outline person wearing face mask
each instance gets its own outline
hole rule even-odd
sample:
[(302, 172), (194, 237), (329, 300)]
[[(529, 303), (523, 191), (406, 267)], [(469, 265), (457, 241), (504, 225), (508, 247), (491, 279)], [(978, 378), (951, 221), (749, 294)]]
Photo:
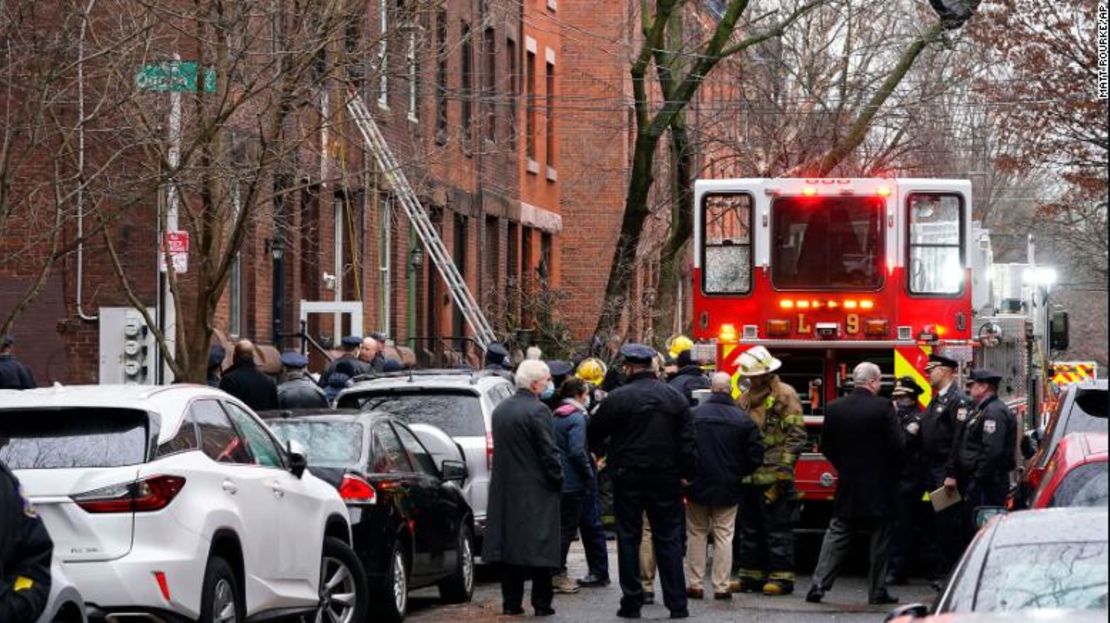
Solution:
[(563, 486), (560, 505), (561, 523), (561, 556), (560, 573), (554, 579), (554, 590), (560, 593), (577, 593), (580, 586), (567, 575), (566, 562), (571, 542), (577, 533), (584, 498), (593, 478), (592, 460), (586, 448), (586, 404), (589, 393), (588, 385), (576, 377), (569, 377), (561, 384), (557, 395), (561, 403), (554, 411), (554, 424), (556, 441), (560, 451), (563, 469)]
[(905, 585), (907, 581), (915, 552), (920, 550), (914, 536), (920, 534), (930, 540), (932, 535), (927, 528), (929, 515), (933, 511), (921, 500), (926, 489), (921, 457), (921, 428), (922, 412), (919, 405), (919, 396), (924, 392), (911, 376), (905, 376), (898, 379), (891, 395), (898, 415), (904, 443), (903, 466), (896, 493), (894, 534), (889, 572), (886, 581), (887, 585)]
[(683, 485), (695, 479), (698, 473), (696, 438), (690, 406), (681, 394), (661, 381), (653, 367), (656, 351), (643, 344), (627, 344), (620, 349), (627, 383), (613, 390), (599, 406), (588, 423), (588, 446), (597, 453), (606, 455), (613, 482), (614, 512), (617, 528), (619, 574), (622, 596), (618, 617), (639, 619), (644, 601), (639, 555), (645, 511), (651, 532), (665, 604), (672, 619), (689, 617), (683, 561), (684, 527)]
[(531, 603), (537, 616), (554, 615), (552, 574), (560, 565), (560, 499), (563, 486), (563, 469), (552, 423), (552, 412), (538, 399), (553, 387), (549, 368), (543, 361), (527, 360), (520, 364), (515, 375), (517, 394), (496, 406), (491, 417), (494, 452), (488, 500), (487, 528), (482, 553), (484, 562), (500, 565), (503, 608), (504, 615), (523, 615), (523, 591), (526, 578), (532, 581)]

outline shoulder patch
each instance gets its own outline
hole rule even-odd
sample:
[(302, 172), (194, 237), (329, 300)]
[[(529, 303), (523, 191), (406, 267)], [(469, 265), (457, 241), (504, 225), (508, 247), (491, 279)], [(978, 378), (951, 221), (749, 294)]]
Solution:
[(920, 430), (920, 426), (918, 422), (915, 421), (908, 424), (905, 429), (909, 434), (914, 435), (918, 434), (919, 430)]
[(961, 422), (966, 421), (968, 414), (968, 409), (965, 407), (961, 407), (957, 410), (956, 419)]
[(993, 434), (996, 430), (996, 422), (993, 420), (987, 419), (989, 420), (984, 421), (983, 430), (985, 434)]

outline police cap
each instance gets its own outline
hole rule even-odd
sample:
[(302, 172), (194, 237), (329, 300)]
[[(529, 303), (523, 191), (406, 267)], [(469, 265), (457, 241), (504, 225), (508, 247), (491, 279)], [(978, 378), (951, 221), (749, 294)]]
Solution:
[(969, 383), (972, 382), (980, 382), (994, 385), (998, 385), (1002, 379), (1002, 375), (988, 368), (980, 368), (972, 371), (968, 378)]
[(923, 367), (927, 371), (939, 366), (947, 367), (953, 370), (958, 370), (958, 363), (954, 360), (950, 358), (933, 354), (935, 355), (930, 355), (928, 363)]
[(647, 345), (635, 343), (629, 343), (621, 346), (620, 353), (626, 363), (633, 364), (649, 365), (655, 357), (657, 353), (654, 349)]
[(355, 335), (349, 335), (341, 338), (341, 344), (346, 347), (350, 348), (360, 346), (362, 342), (362, 337)]
[(893, 396), (917, 396), (922, 395), (923, 391), (913, 378), (909, 376), (902, 376), (896, 382), (893, 391)]
[(573, 366), (568, 362), (560, 360), (551, 360), (545, 362), (549, 369), (550, 375), (554, 378), (562, 378), (568, 376), (573, 370)]
[(3, 336), (0, 336), (0, 347), (8, 347), (14, 343), (15, 339), (12, 335), (8, 334), (4, 334)]
[(288, 351), (283, 353), (280, 358), (282, 365), (289, 368), (305, 368), (308, 364), (308, 360), (306, 356), (296, 351)]

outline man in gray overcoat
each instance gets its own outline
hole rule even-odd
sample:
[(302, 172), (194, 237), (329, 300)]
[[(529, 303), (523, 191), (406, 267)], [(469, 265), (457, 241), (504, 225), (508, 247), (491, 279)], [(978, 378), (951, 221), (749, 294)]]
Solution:
[(525, 579), (532, 580), (531, 602), (537, 616), (552, 615), (552, 576), (560, 563), (560, 500), (562, 485), (562, 467), (553, 429), (551, 411), (540, 400), (552, 383), (549, 369), (542, 361), (525, 360), (514, 375), (518, 393), (499, 404), (492, 414), (493, 460), (488, 503), (487, 526), (482, 555), (485, 562), (499, 564), (501, 568), (503, 611), (506, 615), (524, 614), (522, 605)]

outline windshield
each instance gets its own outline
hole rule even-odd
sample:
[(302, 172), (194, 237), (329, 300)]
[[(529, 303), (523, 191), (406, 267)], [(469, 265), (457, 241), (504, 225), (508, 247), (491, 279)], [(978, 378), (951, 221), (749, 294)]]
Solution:
[(1108, 495), (1108, 466), (1106, 462), (1099, 462), (1082, 465), (1071, 471), (1066, 475), (1053, 495), (1050, 505), (1054, 507), (1071, 506), (1106, 507), (1110, 502), (1110, 495)]
[(115, 467), (140, 464), (146, 460), (148, 445), (148, 415), (143, 411), (123, 409), (74, 408), (59, 410), (0, 410), (0, 460), (12, 469), (93, 468)]
[(302, 421), (275, 421), (271, 420), (268, 425), (283, 445), (295, 440), (305, 447), (309, 464), (318, 467), (333, 467), (342, 468), (360, 465), (362, 457), (364, 430), (361, 424), (329, 421), (314, 422)]
[(1107, 542), (1066, 542), (998, 547), (991, 550), (983, 570), (973, 609), (978, 612), (1011, 611), (1030, 609), (1107, 609), (1108, 571)]
[(422, 388), (418, 390), (386, 390), (379, 392), (362, 393), (352, 397), (358, 400), (358, 405), (341, 404), (340, 407), (357, 406), (364, 411), (380, 410), (390, 413), (406, 424), (428, 424), (439, 428), (452, 437), (486, 436), (486, 429), (479, 398), (476, 394), (464, 391), (439, 391)]
[(883, 200), (876, 197), (786, 197), (775, 200), (772, 205), (773, 221), (773, 236), (771, 269), (773, 286), (779, 289), (846, 289), (877, 290), (883, 285), (882, 261), (884, 249), (882, 227), (884, 212)]

